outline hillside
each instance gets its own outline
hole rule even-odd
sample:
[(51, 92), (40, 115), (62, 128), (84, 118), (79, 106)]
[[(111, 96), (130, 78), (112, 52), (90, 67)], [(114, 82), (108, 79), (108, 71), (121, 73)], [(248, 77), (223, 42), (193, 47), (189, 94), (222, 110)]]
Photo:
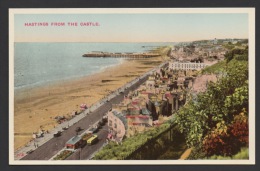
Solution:
[[(176, 118), (176, 122), (180, 131), (185, 135), (186, 143), (188, 147), (194, 147), (189, 159), (200, 159), (207, 158), (214, 155), (221, 156), (232, 156), (239, 152), (243, 148), (247, 148), (249, 140), (248, 136), (248, 63), (247, 58), (237, 58), (241, 53), (235, 49), (234, 49), (226, 54), (226, 60), (204, 69), (201, 74), (208, 74), (212, 73), (218, 75), (219, 79), (216, 83), (210, 83), (207, 88), (207, 91), (199, 94), (195, 99), (179, 110)], [(244, 51), (242, 55), (246, 55)]]

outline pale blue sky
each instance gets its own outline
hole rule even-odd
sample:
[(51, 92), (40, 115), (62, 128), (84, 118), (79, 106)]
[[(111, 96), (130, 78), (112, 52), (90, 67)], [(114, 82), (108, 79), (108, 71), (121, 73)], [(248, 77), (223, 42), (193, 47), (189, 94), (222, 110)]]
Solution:
[[(220, 38), (248, 38), (248, 14), (201, 14), (195, 13), (197, 14), (29, 14), (15, 14), (15, 41), (18, 42), (173, 42)], [(76, 27), (71, 27), (67, 26), (63, 27), (55, 27), (51, 26), (45, 27), (25, 27), (24, 24), (32, 22), (48, 22), (49, 24), (52, 22), (97, 22), (101, 25), (98, 27), (84, 27), (80, 26)]]

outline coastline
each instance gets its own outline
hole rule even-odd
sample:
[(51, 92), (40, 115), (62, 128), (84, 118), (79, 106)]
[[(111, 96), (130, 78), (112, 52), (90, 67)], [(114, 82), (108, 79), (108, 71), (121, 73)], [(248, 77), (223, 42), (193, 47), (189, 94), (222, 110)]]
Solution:
[(97, 73), (84, 77), (61, 81), (43, 86), (27, 89), (23, 91), (16, 92), (15, 96), (14, 107), (15, 114), (14, 115), (14, 130), (15, 135), (14, 146), (15, 150), (25, 145), (32, 137), (32, 132), (38, 132), (41, 125), (44, 130), (52, 130), (57, 124), (54, 119), (57, 116), (70, 116), (73, 111), (80, 111), (80, 104), (85, 103), (89, 106), (93, 104), (101, 99), (112, 91), (118, 88), (137, 77), (143, 74), (152, 68), (159, 65), (162, 61), (161, 57), (156, 58), (152, 58), (140, 60), (126, 60), (117, 65), (105, 69)]
[(63, 81), (68, 82), (69, 80), (69, 82), (84, 78), (88, 77), (89, 76), (97, 74), (103, 72), (108, 69), (114, 67), (115, 67), (123, 63), (124, 61), (124, 59), (120, 59), (120, 61), (119, 62), (112, 65), (106, 66), (104, 68), (104, 66), (98, 70), (92, 73), (85, 75), (79, 75), (65, 78), (61, 80), (62, 79), (56, 80), (51, 80), (42, 82), (38, 82), (27, 85), (17, 86), (19, 87), (14, 87), (14, 92), (19, 94), (19, 92), (27, 91), (33, 89), (45, 87), (49, 85), (51, 85), (51, 86)]

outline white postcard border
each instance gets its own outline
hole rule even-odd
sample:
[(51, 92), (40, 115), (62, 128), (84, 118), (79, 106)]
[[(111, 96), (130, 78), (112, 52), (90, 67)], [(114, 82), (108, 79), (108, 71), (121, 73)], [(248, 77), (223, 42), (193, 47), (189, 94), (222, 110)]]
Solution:
[[(200, 164), (209, 165), (213, 164), (230, 165), (255, 165), (255, 8), (101, 8), (103, 9), (96, 8), (75, 8), (68, 9), (56, 8), (48, 8), (28, 9), (24, 8), (16, 9), (9, 9), (9, 164), (12, 165), (202, 165)], [(116, 14), (129, 13), (190, 13), (247, 13), (249, 18), (249, 66), (249, 112), (250, 110), (249, 119), (249, 160), (98, 160), (65, 161), (27, 160), (14, 160), (14, 15), (17, 14), (79, 14), (112, 13)]]

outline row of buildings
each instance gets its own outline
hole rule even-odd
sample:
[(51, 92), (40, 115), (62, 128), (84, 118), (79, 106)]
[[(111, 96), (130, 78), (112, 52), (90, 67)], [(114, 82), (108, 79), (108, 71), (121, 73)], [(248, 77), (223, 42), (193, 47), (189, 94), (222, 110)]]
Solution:
[[(190, 69), (184, 69), (182, 70), (175, 68), (175, 63), (169, 62), (169, 65), (167, 67), (159, 69), (149, 76), (148, 80), (137, 89), (124, 96), (124, 100), (118, 104), (113, 104), (112, 110), (108, 112), (108, 122), (109, 132), (108, 139), (113, 140), (119, 142), (125, 137), (130, 137), (136, 134), (144, 131), (149, 129), (162, 123), (183, 105), (186, 103), (186, 96), (187, 90), (191, 89), (194, 79), (193, 75), (196, 70), (198, 70), (204, 66), (203, 63), (191, 63), (191, 66), (186, 65)], [(176, 66), (180, 68), (182, 67), (185, 68), (185, 65), (181, 64)]]
[(209, 61), (216, 60), (220, 60), (224, 59), (224, 56), (226, 52), (225, 46), (224, 48), (222, 44), (219, 44), (217, 39), (212, 40), (214, 41), (207, 41), (206, 43), (202, 42), (195, 42), (187, 44), (180, 44), (173, 47), (172, 50), (171, 55), (173, 59), (182, 60), (191, 60), (195, 58), (199, 58), (203, 59), (204, 62)]

